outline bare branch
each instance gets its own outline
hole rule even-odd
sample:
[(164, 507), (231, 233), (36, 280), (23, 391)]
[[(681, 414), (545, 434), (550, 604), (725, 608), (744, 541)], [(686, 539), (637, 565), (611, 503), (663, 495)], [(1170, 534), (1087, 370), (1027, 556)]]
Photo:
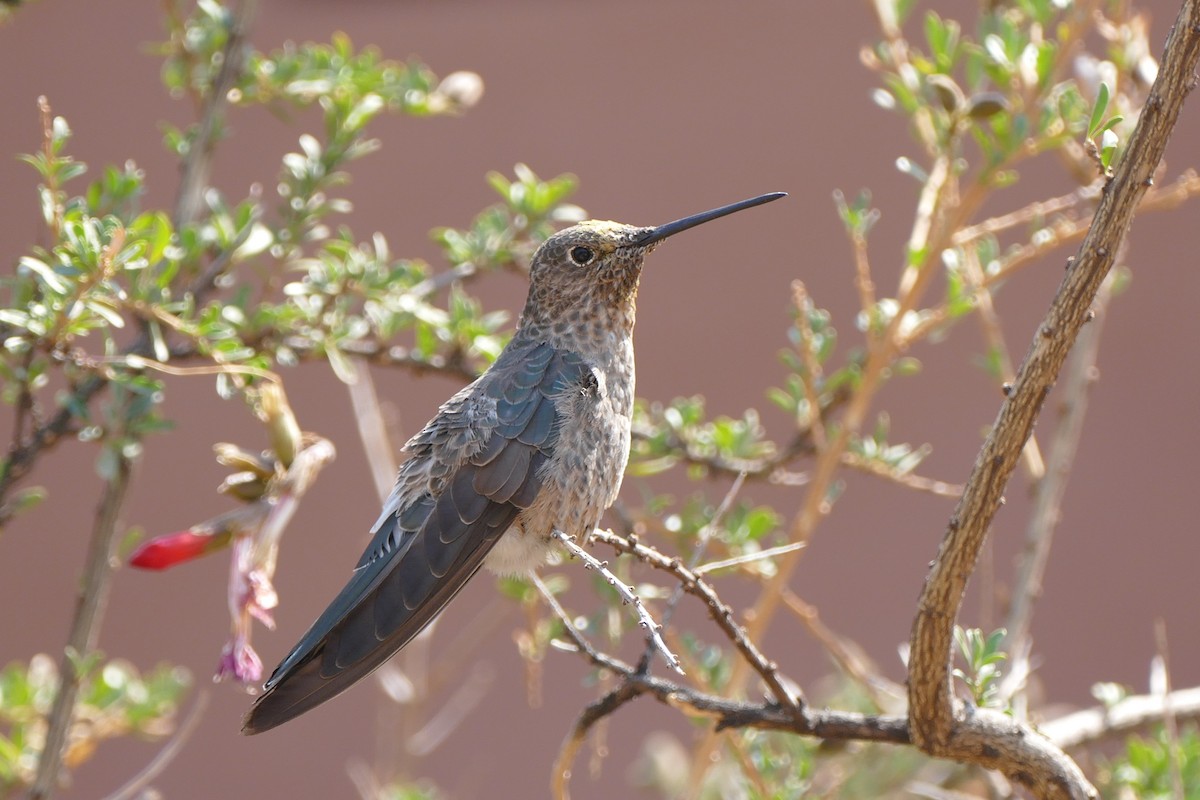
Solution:
[[(689, 564), (690, 568), (695, 569), (704, 555), (713, 534), (722, 523), (743, 485), (746, 477), (745, 473), (740, 473), (734, 480), (715, 512), (712, 518), (698, 533)], [(668, 625), (676, 607), (683, 594), (683, 586), (677, 586), (668, 600), (663, 613), (663, 626)], [(649, 643), (638, 664), (638, 672), (644, 672), (649, 668), (652, 648)]]
[(1105, 191), (1090, 230), (1051, 305), (976, 462), (925, 585), (912, 633), (909, 669), (909, 718), (913, 742), (925, 752), (998, 769), (1043, 798), (1096, 797), (1096, 792), (1071, 760), (1046, 739), (1030, 735), (1028, 729), (1007, 718), (999, 720), (990, 712), (968, 712), (955, 706), (950, 680), (952, 630), (965, 587), (1002, 499), (1002, 494), (1048, 394), (1082, 325), (1088, 320), (1088, 309), (1109, 269), (1159, 163), (1184, 100), (1195, 80), (1194, 72), (1200, 57), (1200, 0), (1185, 0), (1167, 43), (1160, 70), (1124, 156)]

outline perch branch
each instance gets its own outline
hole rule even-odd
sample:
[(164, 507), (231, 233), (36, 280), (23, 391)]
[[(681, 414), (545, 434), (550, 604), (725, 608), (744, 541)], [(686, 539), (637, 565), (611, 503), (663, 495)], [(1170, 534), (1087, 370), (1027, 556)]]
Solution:
[(662, 626), (655, 621), (638, 595), (626, 584), (607, 568), (607, 562), (599, 561), (575, 542), (574, 538), (556, 530), (551, 537), (558, 540), (569, 553), (583, 562), (586, 569), (595, 569), (617, 592), (624, 604), (632, 604), (638, 614), (640, 626), (646, 630), (648, 640), (674, 670), (683, 674), (678, 657), (669, 649), (661, 635)]

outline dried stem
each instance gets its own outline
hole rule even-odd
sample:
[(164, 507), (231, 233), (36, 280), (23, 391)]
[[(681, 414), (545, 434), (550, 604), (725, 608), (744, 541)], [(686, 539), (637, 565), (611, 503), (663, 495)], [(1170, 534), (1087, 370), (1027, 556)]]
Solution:
[(57, 785), (62, 761), (74, 715), (75, 702), (89, 658), (95, 648), (108, 597), (113, 569), (113, 548), (117, 538), (118, 516), (126, 493), (131, 471), (131, 462), (119, 451), (115, 458), (114, 473), (105, 484), (104, 491), (96, 515), (72, 625), (60, 663), (60, 682), (47, 723), (47, 731), (35, 778), (29, 794), (30, 800), (44, 800), (52, 795)]
[(1065, 750), (1075, 749), (1095, 744), (1111, 738), (1123, 736), (1163, 722), (1168, 714), (1173, 714), (1176, 720), (1200, 720), (1200, 686), (1163, 694), (1159, 693), (1127, 697), (1110, 706), (1099, 706), (1069, 714), (1039, 725), (1039, 731)]
[(859, 653), (859, 648), (830, 629), (821, 621), (817, 608), (805, 601), (788, 588), (783, 598), (785, 604), (800, 620), (813, 636), (823, 647), (837, 665), (868, 694), (877, 708), (884, 709), (894, 706), (905, 694), (902, 686), (887, 679), (876, 671)]
[[(909, 726), (914, 743), (927, 753), (998, 769), (1042, 798), (1095, 797), (1096, 792), (1068, 756), (1009, 719), (1002, 724), (1019, 736), (1016, 747), (997, 756), (996, 741), (978, 740), (976, 724), (983, 713), (966, 714), (954, 704), (950, 680), (952, 631), (968, 578), (972, 572), (1012, 471), (1050, 390), (1082, 325), (1088, 320), (1088, 309), (1109, 269), (1159, 163), (1184, 100), (1194, 82), (1194, 72), (1200, 57), (1200, 0), (1186, 0), (1168, 39), (1161, 67), (1125, 153), (1105, 191), (1090, 230), (1055, 297), (979, 455), (926, 582), (912, 632), (909, 671)], [(992, 738), (1004, 738), (1004, 731), (996, 729)]]
[[(699, 531), (688, 566), (695, 570), (703, 557), (713, 534), (723, 522), (745, 481), (746, 473), (740, 473), (734, 480), (715, 512), (711, 520)], [(663, 628), (668, 624), (683, 594), (683, 587), (678, 585), (668, 600), (663, 613)], [(638, 670), (644, 672), (649, 668), (654, 645), (649, 642), (638, 665)]]
[(368, 364), (357, 365), (355, 380), (347, 385), (361, 442), (363, 446), (376, 490), (381, 502), (387, 498), (396, 479), (397, 463), (387, 425), (384, 421), (378, 397)]

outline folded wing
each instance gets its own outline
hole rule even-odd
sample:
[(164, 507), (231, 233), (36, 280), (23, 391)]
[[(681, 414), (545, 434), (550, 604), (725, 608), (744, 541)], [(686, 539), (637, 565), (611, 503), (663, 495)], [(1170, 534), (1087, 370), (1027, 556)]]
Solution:
[[(421, 631), (481, 566), (488, 552), (538, 495), (557, 440), (559, 420), (556, 399), (581, 384), (590, 370), (578, 355), (545, 344), (513, 342), (480, 381), (455, 397), (406, 447), (412, 454), (352, 578), (267, 681), (264, 692), (246, 715), (242, 732), (250, 734), (270, 729), (332, 698), (381, 665)], [(417, 474), (430, 476), (423, 484), (404, 486), (405, 477)]]

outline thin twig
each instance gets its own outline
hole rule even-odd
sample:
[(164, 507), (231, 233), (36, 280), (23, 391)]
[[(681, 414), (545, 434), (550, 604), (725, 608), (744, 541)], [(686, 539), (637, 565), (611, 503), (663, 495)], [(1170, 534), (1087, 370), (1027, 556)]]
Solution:
[(579, 750), (586, 739), (588, 732), (594, 725), (640, 695), (635, 684), (626, 681), (585, 707), (562, 744), (552, 769), (551, 786), (553, 796), (559, 800), (570, 800), (569, 783), (572, 776), (572, 766)]
[(347, 385), (359, 434), (378, 496), (382, 502), (387, 498), (396, 479), (397, 463), (391, 444), (388, 427), (384, 421), (377, 392), (368, 365), (363, 364), (356, 367), (356, 379)]
[(244, 59), (244, 43), (258, 0), (242, 0), (237, 10), (232, 14), (220, 69), (207, 94), (195, 137), (183, 165), (172, 222), (176, 231), (194, 221), (201, 209), (204, 191), (207, 186), (219, 120), (228, 101), (228, 93), (240, 74)]
[(867, 241), (864, 234), (856, 230), (850, 235), (855, 264), (855, 285), (859, 295), (861, 313), (868, 324), (869, 331), (876, 304), (875, 288), (871, 273), (867, 247)]
[(788, 553), (806, 546), (805, 543), (793, 543), (746, 553), (732, 557), (706, 563), (693, 568), (694, 574), (698, 576), (706, 575), (707, 573), (766, 560)]
[[(975, 249), (962, 250), (961, 266), (969, 288), (974, 296), (977, 310), (975, 315), (989, 349), (996, 359), (1002, 386), (1009, 386), (1015, 375), (1013, 364), (1004, 336), (1003, 328), (990, 291), (984, 288), (984, 274)], [(1031, 479), (1036, 482), (1045, 475), (1045, 465), (1035, 433), (1030, 437), (1022, 451), (1022, 458)]]
[(986, 236), (991, 236), (1017, 226), (1034, 222), (1064, 211), (1076, 209), (1085, 204), (1094, 202), (1099, 198), (1104, 181), (1098, 180), (1088, 185), (1081, 187), (1065, 195), (1038, 202), (1034, 202), (1014, 211), (987, 219), (979, 223), (961, 229), (952, 237), (953, 245), (960, 247), (964, 247)]
[[(739, 473), (729, 488), (710, 521), (702, 527), (698, 534), (688, 566), (694, 569), (703, 557), (712, 536), (723, 522), (745, 481), (745, 473)], [(664, 609), (662, 624), (664, 628), (668, 625), (683, 594), (683, 586), (676, 586)], [(638, 669), (643, 672), (649, 668), (653, 648), (649, 643), (639, 662)]]
[(675, 577), (686, 592), (699, 598), (706, 604), (710, 615), (742, 655), (745, 662), (757, 672), (782, 706), (797, 713), (802, 709), (803, 703), (793, 690), (784, 685), (778, 671), (778, 665), (766, 659), (743, 627), (734, 620), (732, 609), (722, 601), (713, 588), (676, 559), (669, 558), (656, 549), (606, 530), (597, 529), (592, 532), (593, 539), (609, 545), (619, 552), (631, 554), (646, 563)]
[(830, 629), (821, 621), (817, 608), (805, 601), (788, 588), (783, 598), (785, 604), (794, 613), (840, 668), (868, 694), (876, 707), (882, 710), (895, 707), (905, 696), (904, 687), (885, 678), (857, 653), (859, 648)]
[(558, 540), (571, 555), (582, 560), (586, 569), (595, 569), (617, 592), (624, 604), (632, 604), (639, 618), (639, 625), (647, 631), (647, 638), (676, 672), (683, 674), (678, 657), (669, 649), (662, 637), (661, 632), (662, 627), (652, 617), (639, 596), (626, 584), (607, 568), (607, 562), (599, 561), (576, 543), (573, 537), (556, 530), (551, 537)]
[(83, 672), (95, 648), (108, 597), (113, 569), (113, 549), (117, 538), (118, 518), (128, 485), (132, 464), (122, 453), (116, 452), (113, 475), (107, 480), (97, 512), (70, 633), (60, 663), (60, 682), (48, 720), (45, 741), (38, 763), (36, 775), (29, 794), (30, 800), (44, 800), (51, 796), (57, 784), (75, 710), (75, 699), (85, 676)]
[(1157, 659), (1161, 669), (1161, 692), (1163, 712), (1163, 724), (1167, 740), (1167, 759), (1174, 797), (1182, 800), (1185, 796), (1180, 760), (1182, 752), (1176, 715), (1171, 699), (1172, 694), (1171, 685), (1169, 650), (1165, 621), (1161, 617), (1155, 620), (1155, 637), (1157, 653)]
[(210, 694), (207, 689), (200, 689), (188, 713), (174, 734), (147, 765), (129, 780), (106, 798), (106, 800), (134, 800), (179, 754), (197, 727), (208, 705)]
[(806, 427), (811, 433), (813, 443), (818, 453), (825, 449), (826, 437), (817, 387), (823, 383), (823, 371), (815, 351), (814, 336), (809, 318), (810, 300), (803, 282), (796, 280), (792, 282), (793, 303), (796, 310), (796, 324), (799, 335), (799, 350), (806, 374), (801, 381), (808, 406), (808, 415), (800, 427)]
[(930, 493), (938, 496), (958, 498), (962, 492), (962, 485), (955, 484), (906, 472), (899, 472), (879, 462), (863, 458), (855, 453), (845, 452), (841, 460), (843, 465), (915, 490)]

